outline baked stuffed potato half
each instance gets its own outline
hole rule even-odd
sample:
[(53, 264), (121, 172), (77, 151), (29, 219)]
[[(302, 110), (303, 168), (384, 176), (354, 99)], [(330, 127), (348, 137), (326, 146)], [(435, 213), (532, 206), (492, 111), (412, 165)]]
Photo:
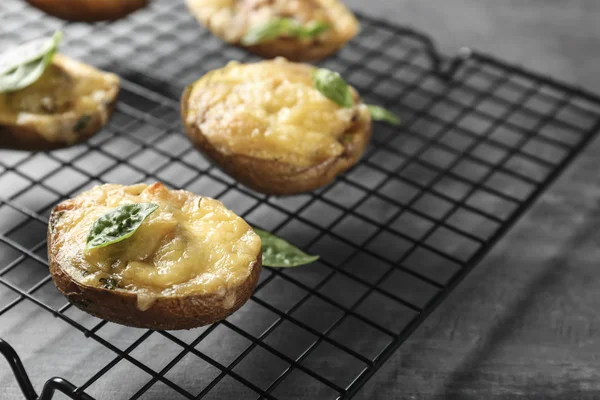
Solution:
[(0, 93), (0, 148), (7, 148), (23, 150), (49, 150), (72, 145), (87, 139), (96, 133), (105, 125), (112, 113), (119, 90), (119, 78), (114, 74), (105, 72), (57, 53), (40, 78), (30, 85), (19, 90)]
[(340, 0), (186, 0), (188, 7), (193, 15), (216, 36), (232, 44), (243, 47), (256, 54), (269, 58), (281, 56), (294, 61), (308, 61), (321, 59), (335, 52), (359, 33), (359, 24), (352, 12), (347, 9)]
[(350, 88), (353, 106), (343, 107), (326, 97), (314, 86), (313, 77), (316, 69), (310, 65), (294, 63), (279, 58), (251, 64), (232, 62), (223, 68), (209, 73), (186, 88), (182, 97), (181, 113), (186, 134), (195, 145), (225, 171), (244, 185), (265, 194), (286, 195), (308, 192), (328, 184), (337, 176), (357, 163), (367, 146), (371, 135), (371, 117), (367, 108), (361, 101), (357, 92)]
[(26, 0), (28, 3), (50, 15), (69, 21), (94, 22), (120, 19), (133, 12), (146, 6), (149, 0)]
[(100, 318), (128, 326), (161, 330), (188, 329), (212, 323), (224, 319), (244, 304), (252, 294), (260, 274), (262, 262), (261, 239), (245, 221), (226, 208), (218, 201), (181, 190), (175, 191), (157, 183), (149, 186), (144, 184), (129, 186), (109, 184), (96, 187), (58, 205), (51, 213), (48, 234), (48, 253), (51, 275), (56, 286), (72, 304), (86, 312)]

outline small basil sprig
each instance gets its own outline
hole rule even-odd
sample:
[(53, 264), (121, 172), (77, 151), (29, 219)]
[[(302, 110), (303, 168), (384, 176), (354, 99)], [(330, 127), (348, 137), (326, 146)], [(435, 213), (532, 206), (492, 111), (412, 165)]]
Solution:
[(312, 21), (303, 26), (294, 19), (277, 17), (270, 20), (267, 23), (251, 28), (241, 40), (241, 44), (245, 46), (249, 46), (272, 40), (282, 36), (286, 36), (294, 38), (299, 38), (303, 39), (316, 37), (330, 28), (328, 24), (320, 21)]
[(52, 60), (63, 34), (58, 31), (50, 39), (38, 39), (12, 49), (0, 55), (0, 93), (15, 91), (22, 89), (32, 84), (40, 78)]
[(263, 265), (270, 267), (295, 267), (311, 263), (319, 259), (319, 256), (315, 256), (307, 254), (286, 241), (268, 232), (257, 228), (253, 228), (256, 233), (260, 236), (262, 243), (262, 249)]
[(131, 237), (137, 230), (148, 216), (158, 209), (159, 205), (152, 203), (133, 203), (123, 205), (103, 215), (94, 222), (87, 238), (86, 251), (91, 249), (105, 247)]
[[(354, 106), (354, 102), (351, 91), (349, 86), (339, 73), (327, 69), (319, 68), (313, 74), (313, 85), (326, 97), (342, 107), (347, 108)], [(381, 107), (373, 105), (367, 105), (372, 118), (377, 121), (384, 121), (396, 126), (400, 125), (400, 118), (391, 112)]]
[(374, 120), (387, 122), (398, 127), (401, 123), (400, 118), (391, 112), (381, 107), (374, 105), (367, 105), (371, 116)]

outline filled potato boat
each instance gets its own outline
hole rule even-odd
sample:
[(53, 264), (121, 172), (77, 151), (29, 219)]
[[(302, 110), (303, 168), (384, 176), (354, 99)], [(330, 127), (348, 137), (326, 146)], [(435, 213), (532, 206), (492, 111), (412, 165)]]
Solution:
[(218, 201), (181, 190), (170, 190), (157, 182), (149, 186), (145, 184), (126, 186), (111, 184), (98, 186), (56, 206), (51, 214), (48, 233), (48, 253), (51, 275), (56, 286), (70, 302), (87, 313), (106, 320), (134, 327), (157, 329), (187, 329), (213, 323), (227, 317), (246, 302), (255, 288), (262, 266), (261, 239), (248, 224)]
[(194, 16), (215, 35), (232, 44), (243, 47), (256, 54), (269, 58), (280, 56), (296, 61), (307, 61), (321, 59), (335, 52), (341, 48), (359, 32), (359, 23), (353, 14), (338, 0), (186, 0), (188, 7)]
[(49, 150), (69, 146), (84, 141), (95, 134), (105, 125), (112, 114), (119, 90), (119, 78), (114, 74), (101, 71), (93, 67), (57, 53), (49, 65), (40, 77), (30, 85), (19, 90), (0, 93), (0, 148), (27, 150)]
[[(186, 133), (196, 147), (237, 180), (252, 189), (266, 194), (285, 195), (307, 192), (324, 186), (357, 163), (366, 149), (371, 135), (372, 121), (368, 108), (354, 89), (346, 87), (348, 97), (343, 106), (324, 95), (315, 84), (315, 75), (320, 71), (309, 65), (290, 62), (279, 58), (251, 64), (232, 62), (225, 67), (211, 72), (186, 88), (181, 101), (181, 112)], [(340, 76), (325, 70), (326, 78)]]

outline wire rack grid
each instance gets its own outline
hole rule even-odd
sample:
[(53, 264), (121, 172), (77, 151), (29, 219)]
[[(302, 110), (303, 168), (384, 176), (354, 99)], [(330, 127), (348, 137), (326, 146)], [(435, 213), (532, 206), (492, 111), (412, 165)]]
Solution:
[[(400, 129), (376, 124), (372, 143), (360, 164), (328, 186), (311, 194), (284, 198), (266, 197), (241, 186), (204, 159), (190, 144), (180, 129), (178, 97), (185, 85), (232, 59), (251, 61), (257, 58), (224, 44), (197, 25), (182, 4), (159, 0), (124, 20), (109, 24), (62, 24), (14, 0), (0, 3), (0, 47), (62, 28), (65, 34), (64, 53), (120, 74), (123, 79), (117, 110), (107, 127), (85, 144), (46, 153), (0, 151), (0, 338), (0, 350), (10, 362), (28, 399), (38, 398), (18, 356), (6, 342), (12, 343), (29, 369), (35, 386), (45, 385), (40, 398), (49, 400), (56, 388), (73, 398), (104, 398), (117, 386), (120, 398), (182, 398), (331, 399), (352, 397), (478, 262), (593, 137), (600, 126), (599, 98), (582, 91), (475, 52), (452, 60), (438, 55), (427, 36), (361, 16), (362, 35), (321, 65), (339, 71), (369, 102), (386, 106), (403, 117)], [(274, 232), (310, 252), (322, 255), (319, 263), (298, 269), (264, 269), (252, 300), (224, 322), (184, 332), (156, 332), (125, 328), (89, 316), (69, 305), (55, 289), (48, 274), (45, 237), (48, 214), (54, 204), (98, 183), (109, 182), (126, 184), (157, 181), (219, 199), (251, 223)], [(53, 372), (69, 381), (36, 374), (42, 363), (57, 365)], [(0, 370), (0, 385), (17, 395), (8, 370)]]

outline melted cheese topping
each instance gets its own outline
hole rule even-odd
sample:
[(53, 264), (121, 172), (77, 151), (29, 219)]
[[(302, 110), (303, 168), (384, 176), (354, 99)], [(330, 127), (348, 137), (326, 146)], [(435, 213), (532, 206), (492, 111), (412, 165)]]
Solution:
[(313, 166), (327, 159), (341, 155), (346, 150), (340, 140), (345, 132), (351, 128), (354, 119), (365, 105), (348, 108), (341, 107), (321, 94), (313, 85), (312, 77), (313, 67), (303, 64), (290, 63), (283, 59), (252, 64), (241, 64), (233, 62), (224, 68), (207, 74), (195, 84), (192, 90), (186, 122), (191, 125), (196, 124), (213, 147), (225, 154), (245, 155), (266, 160), (274, 160), (301, 167)]
[[(338, 0), (187, 0), (188, 7), (197, 18), (225, 40), (237, 44), (249, 30), (255, 27), (263, 25), (275, 17), (293, 18), (303, 24), (313, 21), (324, 22), (330, 25), (330, 29), (318, 36), (318, 40), (336, 43), (343, 43), (349, 40), (358, 33), (358, 22), (351, 12)], [(309, 43), (315, 39), (299, 39), (295, 40)]]
[[(157, 295), (170, 296), (174, 295), (224, 293), (230, 288), (237, 287), (249, 276), (253, 264), (261, 250), (261, 240), (247, 223), (216, 200), (198, 196), (186, 191), (171, 191), (158, 183), (150, 186), (143, 184), (131, 186), (111, 185), (102, 185), (83, 193), (70, 201), (53, 228), (54, 245), (52, 250), (59, 265), (76, 281), (91, 286), (102, 286), (101, 280), (109, 278), (118, 284), (118, 288), (138, 293), (138, 306), (142, 309), (148, 308)], [(94, 221), (104, 214), (123, 204), (150, 202), (158, 204), (159, 208), (145, 220), (132, 237), (106, 247), (84, 251), (88, 234)]]
[(31, 85), (18, 91), (6, 93), (0, 93), (0, 125), (13, 125), (26, 126), (33, 129), (46, 139), (53, 142), (63, 141), (69, 144), (78, 141), (78, 124), (82, 117), (98, 116), (102, 123), (106, 123), (109, 113), (107, 105), (112, 102), (118, 92), (119, 80), (116, 75), (100, 71), (91, 67), (58, 54), (53, 57), (52, 63), (41, 77)]

